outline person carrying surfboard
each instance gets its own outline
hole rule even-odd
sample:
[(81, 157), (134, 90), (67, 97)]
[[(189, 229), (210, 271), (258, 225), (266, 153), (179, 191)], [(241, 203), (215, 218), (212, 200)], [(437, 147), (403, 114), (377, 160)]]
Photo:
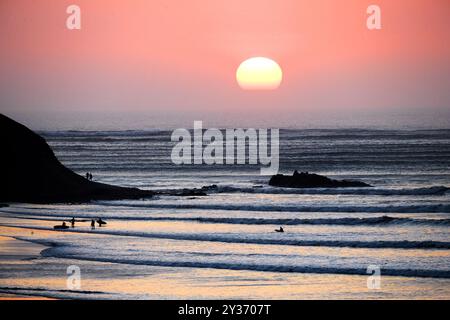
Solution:
[(98, 217), (97, 222), (100, 228), (101, 227), (103, 227), (101, 226), (108, 224), (100, 218), (99, 219)]

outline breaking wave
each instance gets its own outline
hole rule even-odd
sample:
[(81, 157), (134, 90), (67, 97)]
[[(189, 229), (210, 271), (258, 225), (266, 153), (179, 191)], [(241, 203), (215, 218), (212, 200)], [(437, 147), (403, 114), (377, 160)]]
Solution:
[[(284, 205), (255, 205), (217, 204), (173, 204), (151, 203), (142, 204), (132, 203), (114, 203), (114, 206), (145, 208), (172, 209), (185, 209), (208, 210), (222, 210), (245, 211), (289, 212), (360, 212), (383, 213), (450, 213), (450, 205), (445, 204), (425, 205), (391, 205), (369, 206), (302, 206), (292, 205), (288, 206)], [(97, 201), (94, 204), (111, 206), (111, 202)]]
[[(94, 230), (78, 230), (68, 229), (61, 232), (99, 234), (119, 236), (139, 237), (159, 239), (181, 240), (190, 241), (204, 241), (230, 243), (242, 243), (251, 244), (274, 245), (304, 246), (315, 247), (339, 247), (362, 248), (384, 248), (407, 249), (450, 249), (450, 242), (427, 240), (429, 241), (411, 241), (407, 240), (395, 241), (388, 240), (372, 241), (336, 240), (310, 240), (306, 239), (302, 240), (293, 239), (266, 237), (252, 238), (236, 235), (176, 233), (133, 232), (127, 231)], [(54, 230), (50, 228), (34, 226), (34, 227), (15, 225), (10, 225), (0, 224), (0, 226), (40, 230)]]
[(300, 194), (313, 195), (317, 194), (330, 195), (379, 195), (383, 196), (398, 195), (409, 195), (413, 196), (420, 195), (445, 195), (450, 189), (445, 186), (436, 186), (419, 188), (403, 189), (391, 189), (369, 188), (296, 188), (287, 188), (265, 187), (247, 187), (219, 186), (213, 185), (203, 187), (202, 189), (209, 193), (250, 193), (273, 194)]

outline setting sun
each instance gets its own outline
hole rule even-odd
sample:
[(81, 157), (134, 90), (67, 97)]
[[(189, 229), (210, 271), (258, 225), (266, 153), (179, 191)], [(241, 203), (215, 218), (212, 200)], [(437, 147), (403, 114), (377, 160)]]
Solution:
[(278, 88), (282, 80), (282, 71), (279, 65), (274, 61), (268, 58), (262, 57), (253, 57), (242, 62), (236, 72), (236, 78), (239, 85), (242, 89), (249, 90), (272, 90)]

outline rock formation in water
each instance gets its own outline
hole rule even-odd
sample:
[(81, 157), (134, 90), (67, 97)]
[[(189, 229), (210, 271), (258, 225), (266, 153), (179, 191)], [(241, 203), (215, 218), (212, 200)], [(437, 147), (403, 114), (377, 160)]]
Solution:
[(154, 193), (150, 191), (146, 191), (135, 188), (126, 188), (90, 181), (67, 168), (60, 163), (49, 146), (43, 138), (29, 129), (0, 113), (0, 137), (1, 163), (0, 202), (25, 202), (44, 203), (67, 202), (83, 202), (94, 200), (134, 199), (138, 198), (151, 197)]
[(279, 174), (272, 176), (269, 182), (269, 185), (278, 187), (295, 188), (330, 188), (353, 187), (371, 187), (370, 185), (363, 182), (358, 181), (342, 180), (334, 180), (322, 175), (307, 173), (309, 172), (303, 172), (299, 173), (295, 171), (292, 176), (282, 175), (284, 174)]

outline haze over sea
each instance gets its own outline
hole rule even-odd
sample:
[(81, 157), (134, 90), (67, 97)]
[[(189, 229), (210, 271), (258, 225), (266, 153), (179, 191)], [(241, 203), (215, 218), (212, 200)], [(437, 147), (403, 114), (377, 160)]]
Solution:
[[(37, 259), (24, 261), (11, 258), (0, 263), (0, 292), (68, 298), (291, 298), (450, 298), (450, 128), (446, 117), (406, 121), (398, 118), (336, 119), (285, 121), (280, 124), (280, 173), (290, 173), (295, 170), (312, 172), (339, 179), (354, 179), (372, 184), (373, 188), (317, 189), (291, 189), (268, 187), (268, 177), (259, 175), (259, 165), (214, 166), (206, 165), (175, 166), (171, 161), (171, 128), (182, 126), (191, 129), (194, 118), (174, 121), (129, 115), (126, 119), (110, 115), (73, 118), (71, 123), (35, 117), (31, 126), (45, 138), (61, 162), (81, 175), (92, 171), (95, 181), (154, 190), (167, 190), (217, 185), (204, 197), (159, 196), (152, 199), (127, 201), (98, 201), (87, 204), (70, 204), (47, 205), (16, 204), (0, 209), (1, 218), (0, 235), (10, 236), (46, 246)], [(88, 222), (81, 222), (67, 232), (53, 232), (54, 222), (73, 218), (89, 220), (100, 217), (108, 221), (107, 227), (91, 230)], [(275, 124), (262, 119), (249, 124), (224, 120), (220, 123), (212, 119), (204, 122), (204, 127), (245, 127), (264, 128)], [(70, 265), (81, 266), (82, 290), (66, 290), (66, 268)], [(370, 264), (381, 267), (381, 290), (367, 289), (367, 268)], [(272, 232), (280, 226), (287, 231), (283, 234)]]

